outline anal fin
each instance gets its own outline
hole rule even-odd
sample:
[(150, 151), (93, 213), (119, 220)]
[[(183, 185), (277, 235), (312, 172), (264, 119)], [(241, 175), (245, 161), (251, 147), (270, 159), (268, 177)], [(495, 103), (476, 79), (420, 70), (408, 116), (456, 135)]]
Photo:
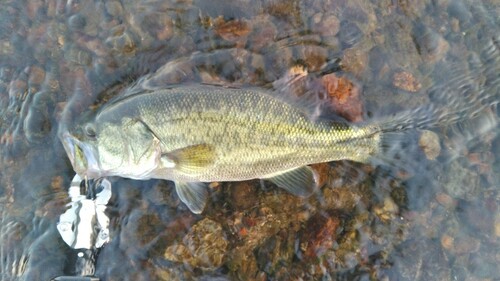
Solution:
[(267, 179), (282, 188), (295, 195), (305, 197), (309, 196), (317, 189), (318, 185), (318, 175), (311, 167), (307, 166), (303, 166), (268, 178)]
[(182, 202), (186, 204), (186, 205), (192, 212), (196, 214), (200, 214), (203, 210), (206, 204), (208, 196), (207, 184), (200, 182), (175, 182), (176, 190), (179, 197)]

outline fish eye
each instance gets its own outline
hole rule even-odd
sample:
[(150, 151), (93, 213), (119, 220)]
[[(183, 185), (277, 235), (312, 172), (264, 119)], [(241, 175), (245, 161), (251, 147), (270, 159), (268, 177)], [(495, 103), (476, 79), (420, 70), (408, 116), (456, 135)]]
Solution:
[(90, 123), (87, 123), (84, 127), (84, 132), (87, 137), (94, 138), (96, 137), (96, 131), (94, 125)]

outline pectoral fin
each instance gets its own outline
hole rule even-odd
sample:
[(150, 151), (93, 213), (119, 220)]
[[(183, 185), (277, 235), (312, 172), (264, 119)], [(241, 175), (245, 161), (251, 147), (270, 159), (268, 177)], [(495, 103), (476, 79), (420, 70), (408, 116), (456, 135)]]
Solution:
[(315, 191), (318, 186), (318, 176), (312, 168), (308, 166), (303, 166), (272, 177), (268, 178), (267, 179), (275, 184), (280, 187), (295, 195), (306, 197), (311, 195)]
[(176, 169), (187, 174), (196, 174), (200, 172), (204, 168), (205, 168), (213, 163), (215, 159), (215, 149), (212, 145), (206, 144), (199, 144), (190, 146), (167, 153), (162, 154), (162, 162), (169, 163), (171, 167), (175, 166)]
[(182, 182), (175, 182), (176, 190), (179, 197), (182, 202), (186, 204), (191, 211), (196, 214), (200, 214), (203, 210), (206, 204), (208, 196), (207, 184), (200, 182), (188, 182), (190, 183)]

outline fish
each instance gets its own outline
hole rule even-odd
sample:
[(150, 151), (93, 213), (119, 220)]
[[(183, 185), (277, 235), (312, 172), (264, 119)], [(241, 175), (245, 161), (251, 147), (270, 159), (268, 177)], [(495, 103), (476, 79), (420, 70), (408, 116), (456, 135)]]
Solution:
[[(274, 91), (261, 88), (248, 88), (226, 87), (202, 84), (190, 84), (165, 87), (144, 87), (145, 82), (105, 104), (72, 126), (62, 129), (59, 136), (75, 172), (82, 177), (92, 179), (111, 176), (116, 176), (140, 180), (153, 179), (163, 179), (173, 181), (179, 198), (193, 213), (201, 213), (205, 207), (208, 195), (207, 183), (239, 181), (258, 179), (267, 180), (295, 195), (306, 197), (318, 190), (318, 174), (308, 165), (343, 160), (362, 162), (390, 159), (388, 152), (402, 134), (409, 129), (427, 129), (457, 122), (475, 116), (488, 107), (498, 103), (497, 91), (475, 91), (475, 86), (480, 80), (466, 73), (455, 76), (446, 83), (427, 90), (435, 99), (447, 105), (440, 107), (432, 103), (385, 117), (358, 123), (350, 123), (330, 113), (323, 114), (322, 102), (309, 93), (295, 99), (287, 91), (286, 86)], [(498, 86), (498, 79), (494, 79), (492, 89)]]
[(296, 195), (308, 196), (318, 188), (318, 174), (307, 165), (346, 159), (363, 162), (380, 152), (381, 132), (377, 125), (354, 126), (335, 118), (322, 118), (313, 113), (318, 108), (300, 99), (291, 101), (269, 90), (257, 88), (232, 88), (208, 85), (194, 84), (137, 93), (105, 104), (84, 122), (61, 134), (61, 140), (74, 169), (80, 176), (92, 179), (110, 176), (117, 176), (141, 180), (156, 178), (173, 181), (179, 197), (193, 213), (201, 213), (205, 206), (208, 194), (206, 183), (265, 179)]

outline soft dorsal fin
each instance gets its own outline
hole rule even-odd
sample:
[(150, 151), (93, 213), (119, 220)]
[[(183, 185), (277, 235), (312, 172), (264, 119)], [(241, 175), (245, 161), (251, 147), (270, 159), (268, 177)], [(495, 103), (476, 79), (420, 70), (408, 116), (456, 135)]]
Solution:
[(166, 163), (174, 163), (176, 169), (184, 173), (189, 174), (199, 174), (201, 170), (212, 164), (215, 160), (216, 155), (214, 146), (207, 144), (198, 144), (179, 149), (174, 151), (162, 154), (162, 161)]
[(310, 196), (318, 187), (318, 176), (312, 168), (308, 166), (304, 166), (267, 178), (271, 182), (293, 194), (304, 197)]
[(208, 196), (207, 184), (200, 182), (175, 182), (176, 191), (181, 201), (186, 204), (186, 205), (192, 212), (196, 214), (200, 214), (203, 210), (206, 204)]
[(336, 114), (331, 106), (330, 106), (326, 91), (316, 75), (309, 75), (305, 69), (299, 66), (292, 68), (281, 78), (272, 83), (275, 90), (270, 93), (273, 97), (294, 107), (300, 111), (310, 120), (314, 122), (320, 119), (337, 121), (341, 122), (346, 121)]

